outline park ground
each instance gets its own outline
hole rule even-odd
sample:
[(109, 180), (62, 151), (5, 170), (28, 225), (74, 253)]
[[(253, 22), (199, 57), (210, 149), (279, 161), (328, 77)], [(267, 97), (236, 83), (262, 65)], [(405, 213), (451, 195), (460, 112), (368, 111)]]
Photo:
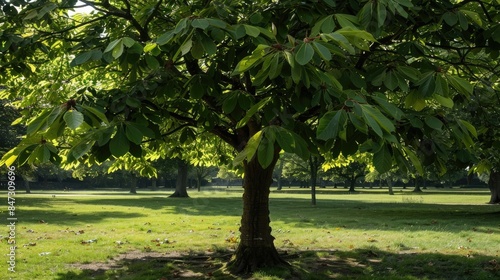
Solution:
[[(308, 189), (289, 188), (272, 192), (270, 202), (273, 233), (278, 250), (291, 265), (288, 269), (269, 269), (246, 275), (230, 275), (224, 266), (238, 243), (242, 188), (215, 188), (205, 188), (201, 192), (191, 191), (189, 199), (168, 198), (169, 191), (140, 191), (135, 195), (117, 191), (37, 191), (31, 194), (17, 193), (16, 198), (16, 273), (8, 273), (6, 262), (2, 262), (2, 279), (276, 279), (500, 279), (500, 209), (498, 205), (486, 205), (490, 195), (486, 189), (428, 189), (423, 194), (397, 188), (395, 196), (378, 189), (362, 190), (355, 194), (349, 194), (343, 189), (320, 189), (316, 206), (311, 205)], [(6, 230), (0, 233), (3, 252), (9, 250)], [(7, 216), (6, 206), (1, 215)]]

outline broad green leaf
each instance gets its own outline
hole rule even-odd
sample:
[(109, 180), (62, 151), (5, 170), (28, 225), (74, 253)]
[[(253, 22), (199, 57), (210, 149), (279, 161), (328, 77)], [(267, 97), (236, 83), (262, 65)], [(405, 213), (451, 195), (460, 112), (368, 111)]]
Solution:
[(265, 138), (262, 138), (259, 144), (258, 151), (258, 158), (259, 163), (264, 169), (268, 167), (272, 162), (274, 158), (274, 142), (271, 142), (267, 137), (263, 137)]
[(340, 111), (326, 113), (319, 121), (316, 135), (318, 139), (323, 140), (335, 139), (338, 135), (339, 131), (343, 130), (347, 120), (347, 114), (345, 110), (338, 110)]
[(434, 93), (433, 97), (438, 103), (445, 107), (449, 108), (453, 108), (454, 104), (453, 100), (450, 98), (435, 94)]
[(148, 42), (144, 48), (143, 51), (146, 53), (148, 53), (155, 49), (158, 45), (157, 43), (152, 42)]
[(233, 165), (236, 166), (242, 163), (244, 160), (249, 161), (251, 160), (257, 151), (259, 145), (262, 137), (262, 131), (259, 131), (250, 138), (247, 143), (244, 149), (237, 155), (233, 161)]
[(377, 18), (378, 26), (379, 28), (383, 26), (385, 22), (387, 15), (386, 5), (382, 2), (381, 1), (377, 1)]
[(425, 99), (421, 98), (420, 94), (416, 91), (411, 91), (407, 96), (405, 100), (405, 106), (409, 108), (412, 108), (417, 111), (420, 111), (426, 107), (426, 104)]
[(212, 55), (216, 54), (217, 50), (217, 46), (216, 45), (211, 38), (206, 35), (203, 32), (201, 35), (200, 42), (204, 50), (208, 55)]
[(113, 156), (118, 157), (125, 155), (129, 150), (130, 146), (130, 143), (125, 133), (123, 126), (119, 126), (117, 131), (116, 133), (110, 141), (109, 146), (109, 148)]
[(350, 38), (357, 38), (365, 40), (372, 42), (376, 42), (376, 39), (373, 37), (374, 36), (366, 31), (357, 29), (350, 27), (346, 27), (341, 29), (334, 32)]
[(107, 47), (104, 52), (105, 52), (105, 53), (113, 50), (118, 44), (122, 44), (122, 39), (117, 39), (113, 41), (107, 46)]
[(453, 88), (455, 88), (458, 92), (467, 96), (467, 97), (471, 95), (472, 95), (474, 87), (466, 80), (456, 76), (451, 75), (447, 75), (446, 77)]
[(113, 48), (112, 52), (112, 56), (116, 59), (120, 57), (123, 53), (124, 49), (124, 45), (122, 41), (120, 40), (118, 44)]
[(103, 123), (108, 124), (109, 124), (109, 122), (107, 118), (104, 113), (99, 110), (99, 109), (86, 105), (80, 105), (82, 109), (91, 113), (103, 122)]
[(446, 23), (450, 26), (454, 26), (458, 21), (458, 17), (457, 17), (456, 13), (452, 12), (446, 12), (442, 17)]
[(204, 30), (210, 25), (209, 21), (206, 19), (195, 19), (191, 22), (191, 26), (195, 28), (198, 28)]
[(382, 148), (373, 155), (373, 163), (376, 170), (381, 174), (387, 172), (392, 168), (393, 164), (392, 155), (389, 148), (390, 146), (386, 145), (383, 145)]
[(296, 62), (301, 65), (305, 65), (306, 64), (312, 59), (314, 54), (314, 50), (310, 43), (301, 43), (296, 53), (295, 58)]
[(244, 24), (243, 26), (244, 26), (247, 36), (248, 35), (252, 37), (258, 37), (260, 34), (260, 30), (256, 27), (249, 25)]
[(338, 22), (341, 27), (348, 27), (357, 28), (357, 27), (359, 24), (357, 17), (347, 14), (335, 14), (335, 18), (336, 18)]
[(180, 48), (182, 56), (183, 55), (184, 55), (188, 53), (191, 49), (193, 43), (192, 39), (188, 39), (190, 40), (186, 40)]
[(199, 99), (203, 97), (203, 96), (206, 92), (206, 85), (203, 84), (202, 81), (201, 77), (198, 75), (194, 76), (193, 77), (189, 85), (190, 96), (195, 99)]
[(233, 93), (230, 93), (229, 96), (224, 99), (222, 106), (224, 113), (228, 114), (234, 111), (238, 102), (238, 95)]
[(80, 158), (87, 153), (88, 153), (94, 144), (94, 141), (89, 141), (91, 142), (86, 141), (82, 141), (70, 149), (70, 153), (73, 157), (74, 160), (76, 160)]
[(26, 130), (27, 135), (31, 135), (37, 132), (42, 129), (45, 129), (47, 124), (46, 122), (49, 115), (50, 115), (51, 111), (47, 110), (44, 110), (44, 111), (29, 123), (27, 127), (27, 132)]
[(461, 125), (462, 125), (467, 129), (470, 134), (477, 138), (478, 136), (476, 128), (470, 123), (464, 120), (462, 120), (460, 119), (459, 121)]
[(381, 106), (383, 110), (397, 120), (401, 120), (402, 116), (404, 116), (404, 112), (394, 104), (390, 103), (386, 99), (381, 96), (373, 96), (372, 98)]
[(404, 150), (407, 156), (410, 160), (415, 168), (419, 174), (423, 176), (424, 175), (424, 171), (421, 163), (416, 154), (411, 150), (407, 147), (403, 147)]
[(399, 66), (395, 68), (399, 73), (410, 80), (410, 81), (415, 82), (419, 80), (420, 76), (420, 74), (418, 70), (414, 68), (406, 66)]
[(129, 37), (126, 37), (122, 38), (123, 43), (125, 47), (131, 48), (136, 42), (135, 40)]
[(271, 97), (267, 97), (263, 99), (256, 104), (251, 107), (247, 112), (245, 116), (239, 121), (236, 127), (236, 128), (240, 128), (246, 125), (249, 120), (260, 110), (269, 102), (273, 99)]
[(136, 125), (131, 124), (127, 124), (125, 130), (126, 136), (130, 142), (140, 145), (142, 142), (143, 135), (140, 129), (137, 128)]
[(233, 75), (238, 75), (246, 71), (262, 62), (262, 58), (266, 55), (266, 49), (270, 48), (269, 47), (268, 45), (263, 45), (261, 44), (253, 51), (251, 55), (247, 56), (240, 61), (235, 68), (235, 69), (232, 74)]
[(84, 121), (84, 117), (82, 113), (78, 111), (71, 109), (64, 114), (63, 118), (69, 128), (73, 129), (73, 130), (79, 127)]
[(328, 48), (327, 48), (320, 43), (313, 41), (312, 44), (316, 52), (322, 59), (326, 61), (330, 61), (332, 58), (332, 57), (331, 53)]
[(88, 61), (92, 57), (93, 53), (93, 51), (87, 51), (89, 52), (84, 52), (77, 55), (70, 64), (72, 65), (70, 66), (74, 66), (83, 64)]
[[(367, 121), (369, 119), (368, 116), (375, 120), (382, 129), (389, 133), (394, 132), (395, 128), (392, 122), (386, 117), (376, 108), (370, 105), (360, 105), (360, 108), (361, 106), (363, 112), (363, 116), (365, 116)], [(380, 137), (383, 137), (383, 135), (378, 133)], [(372, 127), (375, 131), (377, 129), (373, 127)], [(370, 121), (368, 124), (371, 126)]]
[(164, 45), (166, 44), (174, 37), (175, 33), (173, 30), (169, 30), (171, 31), (166, 32), (161, 35), (156, 39), (156, 43), (159, 45)]
[(425, 122), (429, 127), (433, 129), (441, 132), (442, 130), (443, 123), (437, 118), (433, 116), (426, 116), (425, 118)]
[(148, 54), (146, 54), (145, 57), (146, 63), (149, 69), (150, 68), (151, 70), (155, 70), (159, 68), (160, 67), (160, 63), (158, 61), (155, 57)]
[(466, 10), (460, 10), (463, 14), (467, 16), (467, 18), (471, 19), (474, 23), (481, 27), (483, 26), (483, 21), (482, 23), (481, 16), (477, 13), (472, 11)]

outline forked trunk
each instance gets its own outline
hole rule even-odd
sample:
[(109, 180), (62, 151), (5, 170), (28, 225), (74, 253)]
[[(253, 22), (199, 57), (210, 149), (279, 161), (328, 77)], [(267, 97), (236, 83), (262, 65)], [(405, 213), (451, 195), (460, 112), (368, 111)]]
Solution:
[(493, 171), (490, 176), (490, 178), (488, 184), (491, 194), (489, 204), (499, 204), (500, 202), (500, 172)]
[(229, 267), (233, 273), (247, 273), (263, 267), (274, 267), (288, 264), (279, 256), (273, 242), (274, 238), (271, 234), (270, 220), (269, 215), (269, 197), (272, 180), (273, 169), (278, 158), (279, 150), (276, 148), (275, 157), (270, 166), (264, 169), (260, 165), (255, 157), (249, 162), (245, 163), (244, 170), (244, 178), (243, 211), (240, 230), (240, 242), (236, 251), (229, 263)]
[(178, 170), (176, 182), (176, 188), (175, 192), (169, 197), (189, 197), (187, 191), (188, 179), (187, 181), (188, 173), (188, 163), (182, 160), (178, 160)]

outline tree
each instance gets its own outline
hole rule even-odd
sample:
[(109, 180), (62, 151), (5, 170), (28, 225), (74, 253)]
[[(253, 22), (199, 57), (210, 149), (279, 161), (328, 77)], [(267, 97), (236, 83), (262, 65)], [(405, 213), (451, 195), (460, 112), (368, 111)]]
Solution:
[[(390, 170), (394, 162), (403, 168), (421, 165), (416, 153), (417, 149), (426, 149), (426, 161), (440, 164), (438, 153), (447, 148), (442, 141), (469, 148), (476, 131), (470, 123), (448, 113), (456, 100), (470, 98), (477, 78), (474, 71), (490, 70), (492, 61), (498, 57), (498, 23), (499, 4), (495, 1), (420, 1), (400, 0), (360, 1), (313, 0), (259, 1), (173, 1), (149, 0), (138, 2), (112, 0), (100, 2), (81, 0), (82, 5), (93, 7), (94, 11), (87, 15), (67, 13), (78, 3), (73, 0), (57, 3), (46, 1), (1, 1), (2, 53), (0, 84), (5, 87), (0, 97), (18, 101), (17, 106), (27, 108), (23, 120), (28, 123), (26, 138), (1, 159), (5, 165), (44, 162), (82, 162), (92, 164), (126, 156), (141, 159), (176, 141), (180, 145), (204, 134), (219, 138), (239, 152), (232, 163), (244, 165), (244, 188), (240, 243), (231, 262), (232, 269), (237, 272), (284, 264), (274, 245), (269, 224), (269, 192), (274, 167), (282, 150), (307, 158), (312, 154), (328, 154), (335, 159), (341, 152), (346, 157), (359, 151), (372, 154), (373, 165), (381, 173)], [(442, 138), (433, 139), (435, 131), (446, 132)], [(488, 60), (476, 59), (479, 51)]]

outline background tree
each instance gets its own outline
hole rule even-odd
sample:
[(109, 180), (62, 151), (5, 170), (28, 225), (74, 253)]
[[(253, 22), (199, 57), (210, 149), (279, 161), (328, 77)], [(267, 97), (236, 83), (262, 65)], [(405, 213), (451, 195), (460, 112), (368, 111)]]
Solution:
[[(273, 170), (281, 151), (295, 153), (305, 159), (317, 151), (335, 158), (341, 153), (346, 157), (359, 151), (372, 154), (373, 165), (382, 174), (395, 164), (404, 167), (421, 165), (415, 151), (426, 149), (425, 160), (440, 164), (440, 153), (448, 148), (447, 144), (469, 148), (476, 134), (472, 125), (454, 115), (446, 116), (455, 101), (472, 96), (476, 69), (491, 69), (491, 61), (498, 57), (497, 35), (499, 4), (495, 1), (412, 1), (408, 0), (354, 1), (317, 0), (257, 1), (192, 1), (187, 5), (181, 1), (150, 0), (137, 2), (111, 0), (102, 2), (80, 1), (95, 10), (90, 14), (69, 16), (68, 11), (74, 8), (76, 1), (57, 2), (41, 1), (0, 1), (2, 35), (0, 84), (6, 88), (0, 95), (2, 99), (19, 100), (15, 105), (25, 108), (23, 119), (28, 125), (26, 138), (2, 158), (6, 165), (45, 162), (84, 162), (92, 164), (126, 156), (141, 159), (167, 145), (206, 133), (221, 139), (238, 152), (233, 164), (243, 164), (244, 188), (240, 243), (231, 262), (232, 269), (237, 272), (284, 264), (274, 245), (269, 224), (269, 192)], [(436, 132), (448, 131), (439, 138), (433, 138)], [(489, 60), (478, 59), (478, 51)]]

